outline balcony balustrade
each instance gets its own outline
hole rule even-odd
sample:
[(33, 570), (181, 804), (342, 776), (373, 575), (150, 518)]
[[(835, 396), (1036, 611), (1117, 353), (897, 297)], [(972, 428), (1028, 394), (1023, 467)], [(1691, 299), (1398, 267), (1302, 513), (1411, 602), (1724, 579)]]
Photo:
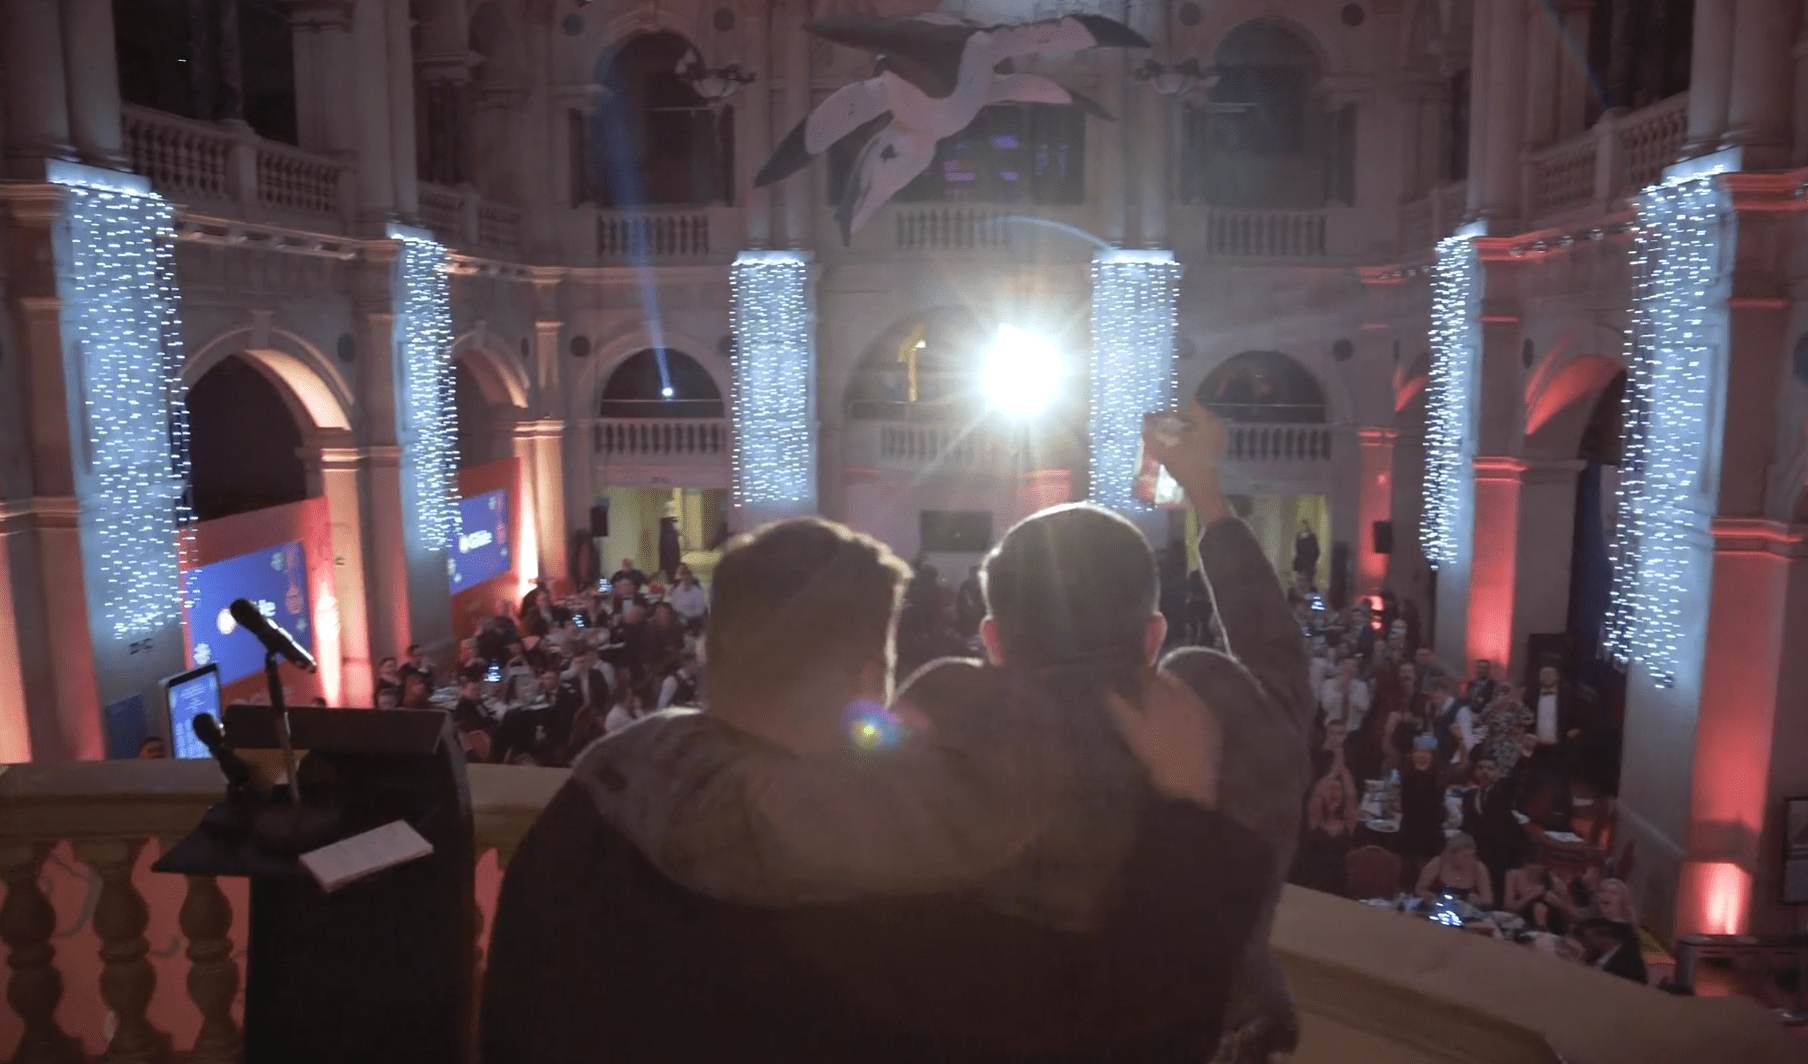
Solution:
[[(246, 942), (244, 880), (152, 874), (148, 866), (163, 846), (191, 830), (225, 787), (214, 765), (203, 760), (12, 765), (0, 779), (0, 938), (6, 946), (8, 1012), (0, 1013), (0, 1053), (21, 1064), (97, 1057), (123, 1061), (183, 1059), (201, 1064), (227, 1064), (241, 1055), (236, 1003)], [(1482, 1064), (1552, 1064), (1569, 1059), (1604, 1064), (1730, 1060), (1751, 1064), (1800, 1060), (1800, 1048), (1767, 1013), (1749, 1001), (1679, 998), (1500, 942), (1291, 887), (1282, 900), (1271, 939), (1301, 1009), (1304, 1039), (1295, 1061), (1406, 1064), (1457, 1059)], [(478, 858), (479, 970), (500, 875), (525, 833), (568, 774), (562, 769), (473, 765), (470, 780)]]
[(605, 418), (592, 422), (593, 447), (596, 453), (610, 461), (643, 464), (697, 464), (701, 462), (720, 462), (728, 460), (731, 444), (730, 422), (723, 418)]
[(728, 207), (695, 207), (597, 211), (596, 219), (595, 256), (603, 264), (681, 264), (725, 260), (743, 245), (745, 235), (738, 221), (738, 212)]
[(515, 208), (485, 200), (471, 186), (449, 187), (422, 181), (418, 183), (418, 208), (421, 224), (450, 246), (511, 259), (520, 257), (520, 240), (521, 212)]
[(347, 186), (349, 167), (342, 161), (261, 138), (244, 122), (214, 123), (195, 121), (147, 108), (127, 105), (122, 107), (124, 140), (134, 169), (149, 179), (154, 189), (172, 201), (202, 213), (218, 213), (247, 220), (290, 221), (337, 230), (345, 227), (350, 203)]

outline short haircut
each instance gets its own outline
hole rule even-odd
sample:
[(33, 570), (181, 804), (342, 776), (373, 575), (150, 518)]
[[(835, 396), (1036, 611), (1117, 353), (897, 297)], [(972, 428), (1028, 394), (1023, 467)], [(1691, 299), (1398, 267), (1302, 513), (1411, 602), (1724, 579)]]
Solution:
[(1088, 503), (1058, 506), (1034, 514), (1015, 525), (984, 561), (983, 584), (986, 600), (1008, 665), (1038, 668), (1086, 662), (1144, 666), (1146, 627), (1158, 604), (1159, 585), (1155, 557), (1141, 531), (1124, 517)]
[(1441, 675), (1434, 675), (1427, 683), (1427, 691), (1449, 692), (1451, 685), (1447, 678)]
[(889, 680), (896, 615), (908, 569), (883, 543), (818, 518), (800, 518), (773, 523), (731, 542), (714, 572), (711, 589), (711, 622), (704, 646), (710, 672), (710, 713), (731, 720), (796, 723), (808, 727), (828, 707), (841, 711), (857, 689), (863, 669), (882, 662)]

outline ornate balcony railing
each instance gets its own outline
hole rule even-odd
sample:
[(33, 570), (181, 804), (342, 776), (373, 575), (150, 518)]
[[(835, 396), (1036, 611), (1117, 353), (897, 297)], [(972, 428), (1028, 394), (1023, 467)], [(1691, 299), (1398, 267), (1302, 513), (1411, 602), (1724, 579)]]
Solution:
[(1207, 254), (1214, 257), (1279, 259), (1320, 258), (1327, 254), (1327, 214), (1321, 210), (1277, 210), (1210, 208), (1205, 213), (1205, 241)]
[(712, 252), (711, 212), (704, 207), (677, 210), (603, 211), (597, 217), (596, 254), (600, 261), (638, 263), (677, 260), (697, 260), (709, 258)]
[(1524, 167), (1524, 217), (1531, 226), (1580, 211), (1610, 211), (1613, 205), (1661, 179), (1662, 171), (1679, 157), (1686, 136), (1688, 96), (1685, 92), (1635, 112), (1608, 111), (1588, 133), (1526, 155)]
[(422, 224), (448, 245), (513, 258), (519, 257), (521, 210), (486, 200), (471, 186), (450, 187), (422, 181), (417, 184), (419, 217)]
[[(225, 787), (211, 761), (115, 761), (11, 766), (0, 779), (0, 880), (6, 888), (0, 930), (6, 949), (8, 1011), (0, 1012), (0, 1052), (19, 1064), (99, 1058), (124, 1061), (185, 1060), (202, 1064), (237, 1062), (241, 1054), (235, 1007), (246, 941), (244, 880), (152, 874), (148, 866), (164, 843), (190, 832)], [(1767, 1064), (1799, 1061), (1800, 1047), (1765, 1010), (1750, 1001), (1676, 997), (1518, 947), (1305, 890), (1287, 888), (1270, 941), (1287, 975), (1303, 1021), (1300, 1064), (1336, 1060), (1407, 1062), (1457, 1059), (1478, 1064), (1553, 1064), (1566, 1059), (1608, 1064), (1721, 1060)], [(475, 765), (469, 771), (477, 855), (479, 974), (501, 871), (533, 822), (568, 776), (562, 769)]]
[(191, 120), (147, 108), (128, 105), (121, 107), (126, 146), (135, 170), (149, 179), (156, 190), (179, 204), (254, 219), (273, 217), (304, 220), (315, 226), (329, 221), (336, 228), (344, 222), (348, 201), (344, 182), (349, 170), (344, 162), (261, 138), (245, 123), (210, 123)]
[(1012, 244), (1010, 215), (1005, 211), (946, 204), (900, 206), (893, 214), (896, 249), (903, 251), (984, 251), (1009, 249)]
[(1332, 431), (1325, 425), (1234, 423), (1229, 426), (1227, 457), (1233, 461), (1267, 463), (1306, 463), (1329, 462), (1332, 452)]
[(596, 421), (593, 426), (593, 442), (596, 453), (615, 461), (691, 464), (726, 460), (731, 446), (730, 422), (722, 418), (609, 418)]

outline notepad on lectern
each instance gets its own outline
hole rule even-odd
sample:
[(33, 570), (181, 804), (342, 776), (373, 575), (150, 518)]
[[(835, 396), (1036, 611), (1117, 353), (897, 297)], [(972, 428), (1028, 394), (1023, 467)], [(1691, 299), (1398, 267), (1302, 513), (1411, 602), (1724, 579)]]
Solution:
[(300, 862), (312, 874), (323, 890), (329, 893), (376, 872), (427, 856), (434, 852), (432, 845), (404, 820), (398, 819), (388, 824), (339, 841), (301, 855)]

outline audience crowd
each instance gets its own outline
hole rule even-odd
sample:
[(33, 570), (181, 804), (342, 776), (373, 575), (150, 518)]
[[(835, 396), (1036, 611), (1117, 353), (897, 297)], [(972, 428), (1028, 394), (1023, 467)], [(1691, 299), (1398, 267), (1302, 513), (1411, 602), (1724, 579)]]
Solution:
[[(1361, 899), (1391, 898), (1401, 907), (1420, 908), (1445, 901), (1503, 915), (1517, 937), (1549, 943), (1553, 952), (1630, 978), (1645, 979), (1640, 937), (1627, 890), (1596, 845), (1612, 805), (1596, 767), (1601, 731), (1555, 665), (1542, 664), (1523, 686), (1495, 674), (1490, 661), (1476, 661), (1465, 678), (1445, 666), (1425, 643), (1411, 603), (1397, 609), (1389, 596), (1342, 611), (1326, 611), (1317, 596), (1303, 590), (1291, 596), (1312, 650), (1309, 681), (1317, 696), (1313, 776), (1290, 882), (1315, 889)], [(1553, 850), (1566, 856), (1560, 866), (1547, 860)], [(1579, 804), (1591, 813), (1578, 828)]]
[(503, 599), (477, 632), (460, 643), (457, 664), (437, 670), (419, 646), (408, 646), (403, 663), (387, 657), (378, 664), (376, 708), (443, 708), (452, 714), (469, 759), (475, 762), (563, 766), (592, 741), (667, 706), (701, 704), (703, 673), (698, 652), (708, 619), (708, 595), (686, 564), (678, 563), (675, 574), (646, 574), (625, 558), (613, 577), (559, 601), (542, 580), (518, 603)]

